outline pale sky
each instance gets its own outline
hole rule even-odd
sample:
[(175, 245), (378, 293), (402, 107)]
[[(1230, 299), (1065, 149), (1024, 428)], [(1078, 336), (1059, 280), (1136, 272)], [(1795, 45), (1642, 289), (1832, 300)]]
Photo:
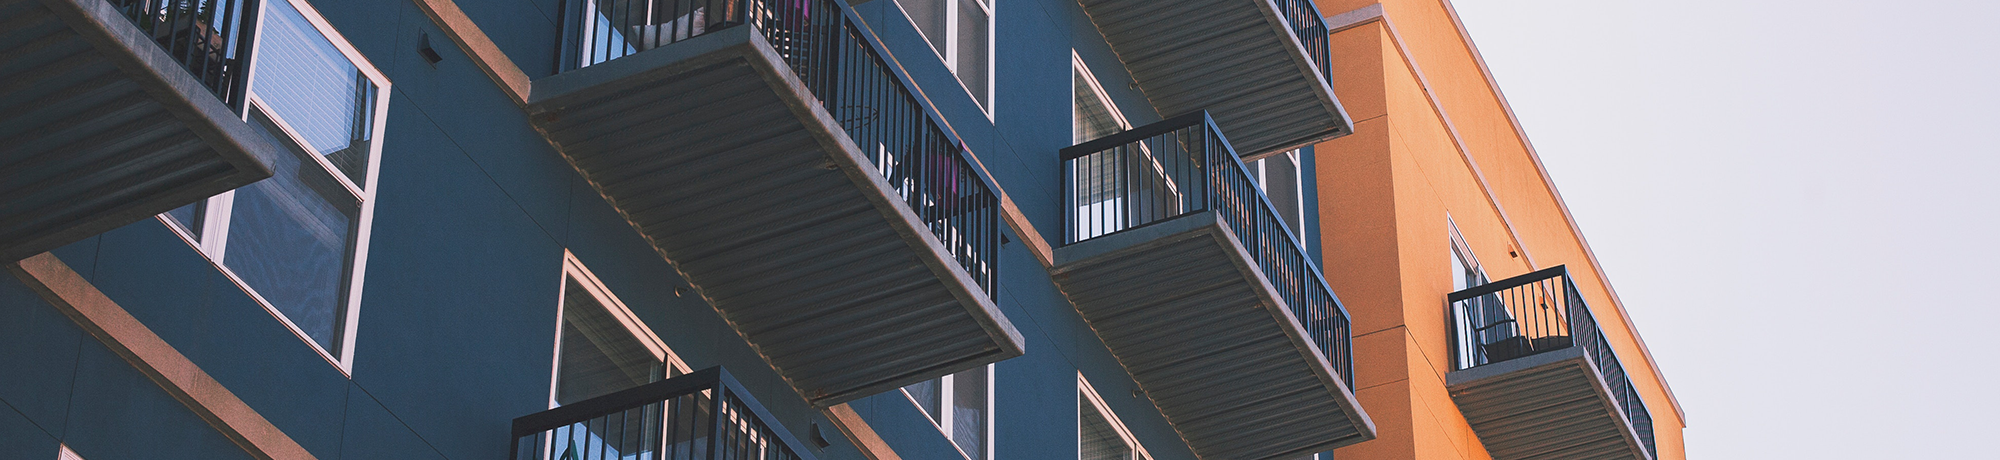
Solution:
[(1688, 456), (1698, 459), (1771, 459), (2000, 458), (2000, 393), (1988, 388), (2000, 386), (2000, 301), (2000, 205), (2000, 147), (2000, 1), (1777, 1), (1457, 0), (1455, 6), (1685, 409)]

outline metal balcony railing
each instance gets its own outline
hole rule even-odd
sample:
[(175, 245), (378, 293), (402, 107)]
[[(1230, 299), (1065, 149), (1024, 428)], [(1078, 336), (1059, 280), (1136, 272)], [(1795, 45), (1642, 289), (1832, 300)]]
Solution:
[[(750, 24), (766, 39), (854, 142), (872, 159), (876, 172), (886, 179), (930, 230), (991, 297), (997, 293), (997, 255), (1001, 238), (996, 189), (966, 161), (963, 144), (941, 126), (936, 114), (910, 92), (906, 77), (886, 63), (873, 36), (863, 31), (848, 4), (839, 0), (594, 0), (586, 3), (581, 19), (566, 21), (565, 41), (558, 55), (564, 70), (601, 63), (733, 27)], [(729, 114), (687, 114), (691, 116), (723, 117)]]
[(233, 109), (241, 110), (247, 80), (244, 75), (250, 64), (250, 53), (259, 0), (106, 0), (128, 19), (227, 105)]
[(816, 459), (721, 367), (714, 367), (517, 418), (513, 422), (510, 460), (682, 459), (779, 460), (812, 460)]
[(1063, 149), (1066, 214), (1066, 244), (1072, 244), (1198, 212), (1214, 210), (1238, 238), (1312, 340), (1349, 386), (1353, 385), (1349, 316), (1333, 295), (1322, 274), (1250, 176), (1247, 169), (1206, 112), (1195, 112)]
[(1582, 297), (1563, 265), (1550, 268), (1456, 292), (1449, 295), (1454, 370), (1462, 370), (1578, 346), (1594, 364), (1627, 421), (1639, 436), (1648, 454), (1656, 455), (1651, 417)]
[(1329, 27), (1311, 0), (1273, 0), (1280, 14), (1288, 23), (1292, 34), (1300, 43), (1320, 74), (1320, 78), (1330, 84), (1332, 80), (1330, 69), (1330, 58)]

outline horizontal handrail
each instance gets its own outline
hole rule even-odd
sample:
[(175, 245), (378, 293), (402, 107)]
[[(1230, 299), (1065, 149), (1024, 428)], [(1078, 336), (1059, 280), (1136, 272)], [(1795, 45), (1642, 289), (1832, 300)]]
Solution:
[(1060, 149), (1060, 159), (1066, 161), (1101, 152), (1119, 146), (1136, 142), (1200, 123), (1209, 116), (1205, 111), (1197, 111), (1166, 119), (1162, 121), (1104, 136), (1104, 137)]
[(1650, 414), (1624, 370), (1622, 365), (1566, 270), (1566, 265), (1553, 267), (1448, 294), (1448, 309), (1453, 327), (1452, 342), (1454, 369), (1462, 370), (1574, 347), (1582, 350), (1608, 388), (1609, 394), (1650, 455), (1656, 452)]
[[(651, 452), (654, 458), (665, 458), (671, 453), (683, 453), (698, 457), (709, 454), (719, 458), (747, 458), (777, 460), (815, 460), (814, 456), (723, 368), (717, 366), (516, 418), (512, 425), (511, 459), (518, 460), (555, 460), (581, 440), (586, 454), (574, 458), (595, 458), (613, 452), (631, 456)], [(569, 445), (557, 445), (557, 437)]]
[(1454, 302), (1485, 295), (1565, 275), (1566, 266), (1557, 266), (1498, 281), (1491, 282), (1448, 294), (1448, 300)]
[(883, 47), (843, 0), (582, 0), (570, 8), (558, 54), (559, 69), (568, 70), (616, 59), (732, 27), (750, 25), (774, 49), (873, 164), (925, 226), (989, 296), (997, 295), (1001, 233), (997, 185), (969, 159), (963, 144), (926, 100), (916, 97), (908, 75), (885, 59)]
[(1290, 309), (1293, 317), (1306, 329), (1308, 337), (1346, 383), (1353, 385), (1350, 318), (1325, 280), (1319, 268), (1255, 182), (1245, 166), (1206, 112), (1194, 112), (1062, 149), (1065, 179), (1065, 244), (1073, 244), (1200, 212), (1213, 211), (1243, 244), (1257, 266)]

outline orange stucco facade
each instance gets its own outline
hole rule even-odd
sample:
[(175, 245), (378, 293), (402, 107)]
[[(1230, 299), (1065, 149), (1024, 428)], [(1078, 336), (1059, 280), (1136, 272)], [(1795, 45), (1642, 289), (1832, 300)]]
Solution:
[(1318, 0), (1317, 5), (1333, 24), (1334, 86), (1355, 124), (1355, 134), (1316, 145), (1319, 208), (1327, 278), (1353, 315), (1357, 395), (1379, 429), (1378, 439), (1338, 450), (1336, 458), (1395, 459), (1491, 459), (1448, 393), (1445, 381), (1451, 365), (1445, 298), (1453, 289), (1449, 228), (1455, 224), (1489, 277), (1495, 280), (1565, 264), (1652, 414), (1659, 459), (1683, 459), (1684, 415), (1582, 237), (1447, 0)]

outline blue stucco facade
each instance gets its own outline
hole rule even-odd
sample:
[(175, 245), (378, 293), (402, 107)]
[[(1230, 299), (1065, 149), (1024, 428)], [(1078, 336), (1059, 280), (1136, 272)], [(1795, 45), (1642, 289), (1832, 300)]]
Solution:
[[(785, 382), (699, 296), (675, 294), (687, 283), (530, 125), (526, 115), (410, 0), (311, 0), (321, 15), (392, 81), (374, 212), (351, 374), (329, 362), (159, 220), (149, 219), (58, 249), (57, 256), (306, 449), (320, 459), (505, 459), (511, 420), (547, 408), (564, 252), (575, 256), (694, 369), (724, 365), (796, 436), (818, 429), (834, 445), (813, 451), (820, 459), (859, 460), (863, 455)], [(1061, 176), (1057, 151), (1072, 144), (1071, 51), (1082, 59), (1134, 126), (1163, 119), (1129, 83), (1130, 77), (1075, 0), (995, 0), (994, 114), (987, 116), (891, 0), (874, 0), (853, 8), (1045, 240), (1062, 240)], [(90, 460), (250, 457), (12, 276), (0, 279), (0, 447), (0, 459), (54, 460), (60, 442)], [(1000, 459), (1076, 458), (1077, 374), (1086, 377), (1155, 460), (1193, 460), (1193, 455), (1053, 283), (1017, 235), (1002, 248), (1000, 287), (994, 301), (1025, 337), (1027, 354), (995, 365), (994, 449)], [(531, 79), (553, 74), (562, 0), (460, 0), (456, 3)], [(893, 391), (849, 403), (904, 459), (960, 459), (950, 441), (900, 392)], [(444, 57), (429, 64), (416, 51), (424, 35)], [(1306, 234), (1317, 234), (1316, 213), (1307, 213)], [(1305, 203), (1316, 208), (1309, 176)]]

